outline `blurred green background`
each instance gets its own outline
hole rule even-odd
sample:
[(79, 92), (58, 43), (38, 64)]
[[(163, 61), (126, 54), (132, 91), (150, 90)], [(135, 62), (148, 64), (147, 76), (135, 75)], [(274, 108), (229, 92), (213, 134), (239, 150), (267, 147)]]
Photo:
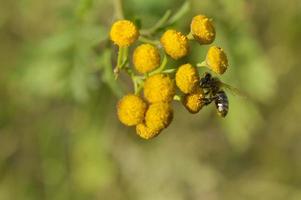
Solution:
[[(213, 105), (192, 116), (178, 103), (174, 102), (174, 121), (159, 137), (149, 141), (138, 139), (133, 128), (122, 127), (115, 114), (115, 105), (122, 90), (130, 91), (130, 81), (124, 77), (117, 83), (112, 80), (112, 67), (116, 58), (116, 48), (107, 40), (109, 28), (114, 19), (114, 2), (103, 0), (64, 0), (58, 1), (24, 0), (10, 1), (0, 0), (0, 200), (63, 200), (67, 199), (154, 200), (180, 199), (233, 200), (240, 199), (275, 200), (301, 200), (301, 81), (300, 77), (301, 33), (301, 0), (284, 1), (280, 0), (215, 0), (191, 0), (188, 12), (173, 27), (187, 33), (191, 19), (195, 14), (203, 13), (213, 18), (217, 31), (216, 44), (222, 46), (229, 55), (230, 68), (223, 77), (224, 81), (245, 91), (250, 97), (246, 99), (230, 96), (230, 112), (226, 119), (217, 118)], [(143, 29), (150, 27), (170, 8), (175, 13), (185, 1), (178, 0), (124, 0), (124, 12), (127, 19), (141, 19)], [(194, 44), (190, 55), (185, 61), (195, 63), (203, 59), (208, 47)]]

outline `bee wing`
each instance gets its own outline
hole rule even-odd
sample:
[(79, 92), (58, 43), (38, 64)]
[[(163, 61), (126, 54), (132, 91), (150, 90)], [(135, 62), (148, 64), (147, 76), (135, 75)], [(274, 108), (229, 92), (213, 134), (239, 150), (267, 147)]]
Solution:
[(223, 82), (220, 82), (222, 88), (226, 89), (228, 91), (233, 95), (235, 96), (239, 96), (243, 98), (247, 98), (247, 95), (243, 92), (236, 88)]

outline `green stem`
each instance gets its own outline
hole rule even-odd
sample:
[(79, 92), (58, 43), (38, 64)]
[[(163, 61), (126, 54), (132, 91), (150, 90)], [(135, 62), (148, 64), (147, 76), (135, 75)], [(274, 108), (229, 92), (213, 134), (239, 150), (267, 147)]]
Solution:
[(122, 5), (122, 0), (113, 0), (114, 6), (116, 17), (118, 19), (124, 19), (124, 17)]
[(141, 84), (137, 84), (138, 86), (135, 92), (135, 94), (139, 94), (143, 88), (144, 84), (144, 82), (139, 83)]
[(133, 83), (134, 87), (134, 93), (137, 94), (138, 92), (138, 85), (141, 81), (141, 77), (140, 76), (136, 76), (132, 69), (128, 66), (124, 68), (125, 72), (129, 75)]
[(136, 79), (132, 79), (133, 81), (134, 89), (134, 93), (137, 94), (138, 94), (138, 85), (136, 81), (134, 80)]
[(206, 61), (202, 61), (204, 62), (198, 63), (195, 65), (200, 68), (203, 67), (208, 67), (208, 66)]
[(121, 70), (125, 67), (128, 62), (128, 47), (120, 47), (118, 50), (117, 64), (114, 70), (115, 78), (116, 79), (117, 79), (120, 71)]
[(173, 73), (177, 70), (174, 68), (170, 69), (167, 69), (161, 72), (163, 73), (170, 74), (168, 73)]
[(140, 36), (138, 40), (141, 42), (146, 43), (152, 44), (156, 46), (160, 45), (160, 42), (157, 40), (152, 40), (142, 36)]
[(117, 64), (114, 69), (114, 76), (116, 81), (118, 78), (121, 67), (120, 67), (123, 61), (123, 50), (125, 50), (121, 47), (119, 47), (118, 51)]
[(167, 10), (161, 19), (158, 21), (157, 22), (154, 26), (148, 29), (142, 30), (140, 31), (142, 35), (148, 35), (148, 36), (153, 34), (159, 29), (163, 27), (167, 22), (171, 15), (171, 11), (169, 10)]
[(122, 60), (120, 68), (122, 69), (126, 64), (128, 60), (128, 47), (123, 47), (122, 56)]
[(123, 61), (123, 56), (124, 48), (123, 47), (119, 47), (117, 61), (117, 67), (119, 68), (121, 65)]
[(160, 68), (158, 68), (152, 72), (148, 74), (150, 75), (149, 76), (162, 72), (165, 68), (167, 63), (167, 57), (165, 54), (162, 62), (160, 66), (158, 67)]
[(194, 37), (191, 31), (188, 35), (185, 36), (189, 39), (187, 40), (194, 40)]

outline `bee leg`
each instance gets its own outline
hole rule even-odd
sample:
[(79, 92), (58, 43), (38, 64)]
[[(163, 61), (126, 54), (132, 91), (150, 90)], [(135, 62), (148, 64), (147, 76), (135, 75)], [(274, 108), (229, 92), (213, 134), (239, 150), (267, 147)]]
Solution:
[(203, 98), (202, 99), (202, 100), (204, 104), (204, 105), (208, 105), (217, 99), (217, 96), (213, 96), (215, 97)]
[(209, 105), (213, 100), (214, 102), (214, 98), (202, 98), (202, 103), (203, 101), (204, 105)]
[(208, 95), (210, 93), (209, 89), (208, 91), (204, 92), (205, 95)]
[(205, 97), (206, 96), (210, 94), (210, 87), (202, 87)]

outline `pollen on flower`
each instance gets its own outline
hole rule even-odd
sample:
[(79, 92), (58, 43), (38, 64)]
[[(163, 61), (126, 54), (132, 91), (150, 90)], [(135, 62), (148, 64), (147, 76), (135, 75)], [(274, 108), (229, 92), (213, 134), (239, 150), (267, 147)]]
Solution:
[(215, 37), (216, 34), (215, 29), (212, 23), (212, 20), (203, 15), (197, 15), (192, 19), (191, 26), (191, 32), (195, 39), (201, 44), (210, 44), (214, 41)]
[(162, 102), (158, 102), (160, 103), (155, 103), (150, 105), (146, 112), (145, 117), (145, 122), (146, 126), (152, 130), (160, 131), (168, 126), (172, 120), (173, 116), (173, 112), (170, 104), (168, 103)]
[(136, 125), (136, 130), (137, 136), (138, 134), (141, 138), (146, 139), (150, 139), (156, 136), (160, 133), (160, 130), (155, 130), (146, 126), (144, 123), (143, 123)]
[(199, 82), (199, 75), (196, 67), (194, 67), (190, 64), (185, 64), (181, 66), (180, 66), (176, 73), (176, 79), (175, 77), (176, 83), (176, 84), (181, 91), (186, 94), (189, 93), (193, 92), (194, 90), (197, 86)]
[(157, 68), (160, 64), (160, 54), (158, 49), (154, 46), (150, 44), (142, 44), (135, 49), (133, 56), (133, 62), (134, 66), (138, 72), (142, 73), (146, 73), (151, 71)]
[(169, 30), (167, 30), (162, 36), (160, 40), (161, 43), (166, 53), (171, 57), (176, 60), (183, 57), (187, 55), (189, 50), (189, 46), (187, 37), (181, 33), (171, 29)]
[(203, 106), (204, 105), (203, 102), (202, 98), (204, 98), (204, 94), (203, 90), (199, 87), (197, 87), (197, 88), (194, 92), (190, 94), (186, 94), (183, 98), (182, 102), (185, 107), (189, 112), (194, 114), (199, 112)]
[(125, 47), (130, 45), (135, 42), (138, 38), (139, 36), (139, 32), (137, 28), (131, 21), (125, 20), (119, 20), (114, 23), (111, 28), (110, 35), (111, 40), (120, 47)]
[(125, 125), (130, 126), (136, 125), (142, 122), (143, 121), (145, 112), (147, 108), (147, 104), (142, 100), (142, 98), (136, 95), (132, 94), (129, 94), (125, 96), (118, 102), (117, 107), (117, 112), (119, 120)]
[(145, 83), (144, 84), (144, 95), (147, 100), (151, 103), (162, 102), (168, 102), (172, 101), (173, 97), (175, 94), (175, 87), (174, 82), (168, 75), (162, 74), (155, 74), (146, 79)]
[(218, 74), (222, 74), (227, 70), (228, 64), (228, 60), (226, 55), (222, 48), (215, 46), (211, 46), (213, 47), (210, 47), (207, 53), (206, 60), (207, 65), (209, 66), (212, 71)]

